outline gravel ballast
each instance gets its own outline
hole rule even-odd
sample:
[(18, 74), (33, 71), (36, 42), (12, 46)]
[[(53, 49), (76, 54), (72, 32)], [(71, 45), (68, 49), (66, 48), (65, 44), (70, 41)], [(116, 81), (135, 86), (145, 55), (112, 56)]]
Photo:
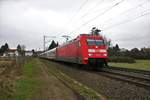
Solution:
[[(75, 67), (78, 65), (72, 65), (54, 62), (49, 62), (49, 64), (52, 64), (63, 72), (70, 76), (76, 80), (92, 88), (110, 100), (142, 100), (150, 100), (150, 90), (142, 87), (136, 86), (136, 85), (121, 81), (109, 78), (102, 75), (97, 75), (99, 74), (94, 73), (94, 71), (89, 71)], [(48, 63), (46, 60), (45, 63)]]

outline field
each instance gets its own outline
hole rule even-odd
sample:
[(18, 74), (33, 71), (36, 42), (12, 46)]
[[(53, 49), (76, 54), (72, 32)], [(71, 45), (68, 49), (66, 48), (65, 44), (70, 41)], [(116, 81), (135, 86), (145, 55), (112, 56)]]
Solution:
[(108, 64), (111, 66), (117, 67), (128, 68), (137, 69), (141, 70), (145, 70), (150, 71), (150, 60), (136, 60), (136, 63), (112, 63), (112, 62)]
[[(127, 96), (130, 97), (134, 97), (135, 93), (139, 97), (143, 97), (143, 94), (147, 96), (150, 93), (145, 90), (138, 88), (134, 86), (129, 86), (124, 83), (118, 82), (115, 81), (110, 79), (96, 74), (92, 72), (90, 72), (76, 68), (71, 68), (64, 65), (60, 63), (52, 62), (46, 60), (42, 60), (37, 58), (30, 58), (22, 60), (21, 61), (22, 58), (18, 59), (0, 59), (0, 100), (85, 100), (91, 100), (91, 98), (95, 100), (99, 100), (109, 98), (115, 98), (117, 97), (122, 98), (122, 94), (120, 91), (124, 91), (125, 92), (131, 90), (129, 89), (133, 89), (132, 93), (134, 93), (134, 95), (133, 96), (128, 94)], [(133, 64), (115, 63), (108, 63), (112, 65), (120, 67), (121, 66), (130, 68), (134, 68), (138, 69), (139, 68), (143, 70), (149, 70), (150, 68), (149, 69), (150, 62), (147, 60), (137, 60), (137, 62)], [(122, 90), (117, 86), (122, 86), (123, 83), (124, 88), (122, 88)], [(137, 94), (136, 91), (140, 91), (142, 93)], [(140, 66), (145, 66), (141, 68)], [(109, 89), (111, 91), (106, 91)], [(138, 89), (136, 90), (134, 92), (134, 89)], [(117, 95), (120, 94), (120, 97)], [(118, 88), (118, 90), (115, 89)], [(84, 77), (79, 77), (82, 76)]]
[(0, 100), (7, 100), (12, 96), (14, 95), (15, 91), (15, 82), (18, 78), (19, 75), (20, 77), (20, 73), (19, 69), (20, 71), (19, 62), (18, 64), (14, 58), (0, 58)]
[[(3, 68), (5, 68), (0, 75), (0, 100), (82, 100), (83, 98), (87, 98), (85, 99), (90, 100), (90, 98), (94, 98), (94, 100), (100, 100), (101, 96), (96, 92), (92, 89), (89, 88), (78, 82), (66, 75), (60, 72), (52, 65), (46, 64), (47, 63), (36, 58), (29, 58), (31, 59), (26, 59), (24, 63), (22, 65), (18, 66), (18, 64), (20, 61), (17, 61), (18, 63), (14, 63), (12, 66), (11, 60), (5, 61), (6, 60), (0, 61), (0, 65), (2, 66), (6, 66)], [(17, 66), (20, 68), (18, 71), (15, 69), (18, 69)], [(18, 75), (17, 74), (17, 73), (22, 73)], [(6, 72), (6, 69), (10, 69), (8, 70)], [(4, 83), (2, 86), (1, 83)], [(8, 76), (10, 77), (8, 80)], [(8, 81), (5, 80), (7, 79)]]

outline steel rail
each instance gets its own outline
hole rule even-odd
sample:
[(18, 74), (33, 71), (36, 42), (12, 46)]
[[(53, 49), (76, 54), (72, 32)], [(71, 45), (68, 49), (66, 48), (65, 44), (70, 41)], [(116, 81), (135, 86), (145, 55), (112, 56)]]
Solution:
[(142, 86), (148, 88), (150, 88), (150, 76), (145, 75), (133, 72), (122, 71), (113, 69), (106, 68), (102, 68), (100, 73), (99, 71), (98, 74), (103, 75), (107, 77), (113, 78), (116, 79), (123, 81), (129, 82), (134, 84)]

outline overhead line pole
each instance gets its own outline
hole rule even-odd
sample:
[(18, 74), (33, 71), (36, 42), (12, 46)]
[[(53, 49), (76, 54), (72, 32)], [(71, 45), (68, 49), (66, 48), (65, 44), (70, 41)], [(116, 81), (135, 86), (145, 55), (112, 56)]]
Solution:
[(46, 38), (45, 34), (43, 37), (43, 41), (44, 45), (43, 43), (44, 48), (43, 51), (45, 51), (45, 36)]
[(44, 35), (43, 38), (43, 51), (47, 50), (46, 49), (45, 46), (46, 48), (46, 38), (57, 38), (54, 36), (48, 36)]

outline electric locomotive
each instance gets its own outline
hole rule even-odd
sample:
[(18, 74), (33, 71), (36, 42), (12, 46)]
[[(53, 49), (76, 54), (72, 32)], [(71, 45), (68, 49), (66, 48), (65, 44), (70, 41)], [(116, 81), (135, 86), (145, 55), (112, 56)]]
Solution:
[[(82, 65), (92, 65), (96, 67), (103, 67), (104, 63), (105, 65), (107, 64), (108, 54), (107, 49), (107, 45), (105, 43), (104, 39), (101, 35), (93, 33), (94, 34), (81, 34), (76, 38), (70, 41), (66, 42), (66, 43), (55, 48), (46, 52), (42, 53), (40, 56), (44, 58), (52, 59), (53, 60), (67, 62), (74, 63)], [(96, 30), (92, 32), (99, 32), (97, 31)]]

